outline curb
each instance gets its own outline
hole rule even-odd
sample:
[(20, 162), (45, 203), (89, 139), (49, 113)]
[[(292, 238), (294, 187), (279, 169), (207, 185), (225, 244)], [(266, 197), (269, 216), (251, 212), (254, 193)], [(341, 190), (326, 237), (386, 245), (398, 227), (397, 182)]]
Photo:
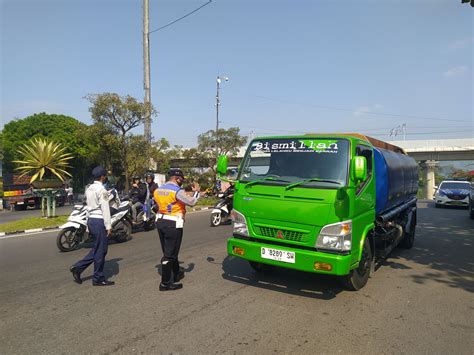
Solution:
[(54, 230), (59, 228), (59, 226), (54, 226), (52, 227), (40, 228), (23, 230), (10, 232), (0, 232), (0, 237), (16, 234), (22, 234), (35, 233), (50, 230)]
[[(35, 233), (50, 230), (58, 229), (60, 227), (58, 226), (54, 226), (52, 227), (40, 228), (24, 230), (9, 232), (0, 232), (0, 237), (16, 234), (22, 234)], [(201, 208), (194, 208), (190, 210), (194, 212), (199, 211), (212, 209), (212, 207), (203, 207)]]

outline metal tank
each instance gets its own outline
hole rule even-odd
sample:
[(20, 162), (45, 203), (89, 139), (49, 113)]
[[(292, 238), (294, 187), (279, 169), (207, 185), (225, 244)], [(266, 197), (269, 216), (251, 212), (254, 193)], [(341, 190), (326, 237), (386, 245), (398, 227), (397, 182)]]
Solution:
[(376, 183), (376, 214), (379, 215), (388, 211), (412, 199), (416, 196), (418, 188), (418, 166), (415, 160), (407, 155), (397, 152), (380, 148), (374, 148), (374, 167)]

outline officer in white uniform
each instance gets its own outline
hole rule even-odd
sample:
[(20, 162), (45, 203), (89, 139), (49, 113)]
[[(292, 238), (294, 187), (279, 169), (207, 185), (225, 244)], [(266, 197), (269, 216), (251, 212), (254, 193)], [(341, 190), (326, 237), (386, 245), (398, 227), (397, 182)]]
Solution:
[(105, 280), (103, 271), (108, 247), (108, 238), (111, 233), (111, 220), (109, 204), (109, 194), (103, 185), (107, 180), (107, 171), (102, 167), (99, 166), (93, 169), (92, 174), (94, 178), (94, 183), (88, 186), (85, 193), (87, 202), (88, 218), (88, 225), (89, 233), (94, 237), (94, 246), (84, 258), (73, 265), (70, 269), (75, 282), (82, 284), (81, 274), (90, 264), (94, 263), (93, 286), (107, 286), (114, 285), (114, 282)]

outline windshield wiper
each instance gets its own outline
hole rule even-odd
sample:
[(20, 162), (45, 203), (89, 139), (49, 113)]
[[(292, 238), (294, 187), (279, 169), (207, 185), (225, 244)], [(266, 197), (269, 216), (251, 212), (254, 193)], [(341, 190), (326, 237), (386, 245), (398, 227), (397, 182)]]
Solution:
[(285, 190), (288, 190), (293, 188), (297, 186), (303, 185), (310, 182), (319, 182), (330, 183), (334, 184), (341, 185), (341, 183), (337, 181), (332, 180), (328, 180), (315, 178), (311, 178), (309, 179), (303, 180), (299, 182), (294, 183), (287, 186), (286, 186)]
[(265, 178), (259, 179), (252, 181), (248, 182), (245, 186), (246, 187), (261, 183), (267, 181), (284, 182), (288, 182), (290, 181), (279, 179), (278, 179), (271, 177), (267, 177)]

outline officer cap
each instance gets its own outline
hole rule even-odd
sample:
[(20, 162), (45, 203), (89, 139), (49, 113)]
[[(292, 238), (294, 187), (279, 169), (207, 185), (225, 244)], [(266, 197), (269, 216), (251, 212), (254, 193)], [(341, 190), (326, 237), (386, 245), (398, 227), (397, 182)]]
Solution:
[(101, 166), (96, 166), (92, 171), (92, 176), (95, 178), (100, 178), (102, 176), (107, 176), (107, 171)]
[(184, 179), (185, 178), (184, 174), (182, 170), (177, 168), (173, 168), (168, 171), (168, 176), (170, 177), (175, 176), (180, 177)]

